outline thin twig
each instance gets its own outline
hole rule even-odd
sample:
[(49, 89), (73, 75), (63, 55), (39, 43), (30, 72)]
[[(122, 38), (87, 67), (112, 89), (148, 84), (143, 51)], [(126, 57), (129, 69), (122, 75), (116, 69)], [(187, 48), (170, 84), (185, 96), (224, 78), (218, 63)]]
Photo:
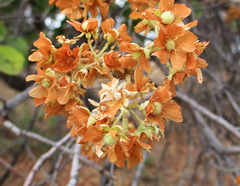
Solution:
[[(24, 130), (22, 130), (17, 127), (12, 123), (9, 121), (5, 121), (3, 122), (3, 126), (4, 126), (10, 130), (12, 132), (18, 136), (24, 135), (42, 142), (52, 146), (57, 146), (57, 143), (42, 136), (38, 134), (32, 132), (28, 132)], [(106, 176), (109, 178), (113, 179), (113, 178), (109, 172), (109, 171), (104, 170), (101, 166), (98, 165), (93, 162), (90, 161), (85, 157), (80, 156), (79, 158), (82, 162), (94, 167), (95, 168), (100, 172), (101, 172)], [(60, 146), (59, 149), (70, 154), (74, 154), (74, 152), (70, 149), (67, 148), (63, 146)]]
[(239, 139), (240, 139), (240, 132), (230, 123), (221, 117), (213, 113), (206, 108), (202, 106), (192, 99), (188, 97), (189, 96), (183, 94), (179, 92), (177, 92), (177, 97), (183, 101), (188, 103), (189, 104), (195, 109), (196, 109), (203, 114), (210, 118), (218, 123), (226, 129), (232, 133)]
[(13, 167), (6, 161), (2, 158), (0, 156), (0, 163), (4, 166), (9, 170), (10, 170), (17, 175), (23, 178), (24, 180), (25, 178), (25, 176), (20, 172)]
[(52, 147), (49, 151), (42, 155), (39, 159), (35, 164), (34, 166), (28, 175), (25, 181), (24, 186), (29, 186), (31, 183), (35, 175), (39, 169), (43, 164), (45, 161), (46, 160), (52, 156), (60, 146), (66, 142), (70, 137), (70, 134), (68, 134), (58, 142), (57, 141), (56, 146)]
[(238, 114), (240, 117), (240, 109), (238, 105), (232, 96), (230, 92), (226, 90), (225, 93), (227, 96), (230, 102), (235, 110)]

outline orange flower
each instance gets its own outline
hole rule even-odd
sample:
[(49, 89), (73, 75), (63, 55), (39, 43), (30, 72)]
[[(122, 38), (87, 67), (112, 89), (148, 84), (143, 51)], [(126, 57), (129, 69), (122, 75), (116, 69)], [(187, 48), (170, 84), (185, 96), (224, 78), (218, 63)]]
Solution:
[(238, 183), (236, 184), (240, 185), (240, 176), (236, 176), (235, 183)]
[(81, 0), (72, 0), (72, 5), (66, 8), (62, 9), (61, 13), (66, 14), (69, 19), (79, 19), (83, 17), (83, 10), (81, 6), (78, 6), (81, 4)]
[(175, 85), (178, 84), (179, 84), (180, 87), (182, 83), (186, 76), (186, 73), (183, 71), (175, 71), (174, 73), (169, 75), (169, 76), (164, 79), (163, 87), (164, 85), (168, 91), (169, 90), (171, 92), (171, 96), (175, 97), (176, 95), (176, 90)]
[(182, 122), (183, 120), (180, 110), (181, 108), (175, 101), (171, 100), (172, 98), (169, 91), (163, 86), (159, 86), (154, 92), (152, 97), (149, 100), (149, 102), (145, 109), (146, 113), (146, 120), (148, 121), (152, 121), (158, 123), (159, 126), (162, 131), (164, 132), (165, 124), (164, 126), (164, 121), (166, 121), (166, 117), (167, 118), (176, 122)]
[(160, 12), (160, 19), (161, 23), (166, 24), (178, 23), (179, 22), (186, 17), (191, 14), (191, 9), (185, 6), (187, 5), (183, 4), (173, 4), (174, 2), (174, 0), (160, 0), (160, 2), (158, 6), (158, 8)]
[(87, 143), (89, 144), (81, 144), (81, 154), (82, 156), (86, 156), (88, 157), (90, 161), (95, 160), (93, 161), (98, 162), (100, 159), (96, 154), (94, 147), (92, 143)]
[(55, 49), (50, 40), (46, 38), (44, 33), (40, 32), (39, 37), (39, 39), (33, 43), (34, 46), (38, 48), (38, 50), (31, 54), (28, 58), (29, 61), (36, 61), (37, 67), (39, 68), (43, 68), (44, 71), (52, 66), (53, 62), (53, 53), (54, 49)]
[(98, 8), (105, 19), (109, 10), (109, 6), (108, 3), (102, 0), (89, 0), (91, 1), (87, 1), (83, 2), (84, 8), (84, 14), (83, 12), (84, 17), (87, 17), (87, 12), (89, 12), (90, 10), (91, 15), (93, 18), (97, 17), (98, 13), (99, 13)]
[(49, 0), (48, 4), (49, 3), (50, 5), (57, 4), (55, 3), (59, 0)]
[(160, 23), (153, 20), (157, 20), (158, 18), (155, 14), (155, 10), (153, 8), (149, 8), (142, 12), (137, 12), (136, 10), (129, 15), (130, 18), (133, 19), (143, 19), (142, 21), (137, 24), (134, 28), (134, 29), (136, 33), (140, 33), (144, 31), (145, 31), (144, 35), (147, 35), (151, 28), (154, 28), (155, 25)]
[[(35, 98), (38, 99), (41, 103), (46, 103), (54, 101), (57, 99), (56, 83), (56, 80), (54, 76), (52, 75), (47, 75), (40, 69), (38, 69), (38, 71), (37, 75), (30, 75), (26, 77), (26, 81), (34, 81), (38, 84), (40, 84), (40, 85), (32, 89), (29, 93), (30, 96)], [(38, 105), (40, 104), (39, 102)]]
[(123, 83), (118, 86), (119, 82), (120, 81), (114, 78), (112, 81), (105, 84), (102, 84), (102, 89), (99, 93), (100, 97), (100, 103), (98, 103), (92, 100), (88, 100), (95, 106), (97, 106), (96, 111), (98, 112), (97, 117), (98, 119), (102, 119), (106, 117), (113, 118), (117, 113), (119, 109), (123, 106), (127, 107), (129, 103), (129, 101), (127, 97), (127, 93), (123, 91), (125, 88), (125, 83)]
[(149, 78), (145, 76), (144, 75), (142, 71), (137, 68), (138, 69), (135, 69), (134, 75), (135, 83), (133, 85), (129, 84), (127, 84), (126, 88), (129, 92), (130, 90), (130, 98), (133, 100), (140, 97), (143, 99), (144, 99), (144, 94), (148, 94), (153, 87), (154, 87), (154, 83), (149, 83)]
[(54, 102), (49, 102), (44, 105), (43, 108), (44, 110), (45, 108), (46, 112), (44, 119), (46, 119), (52, 116), (62, 115), (66, 117), (68, 117), (69, 114), (67, 110), (66, 112), (65, 106), (64, 106), (60, 104), (56, 101), (52, 101)]
[(61, 12), (61, 13), (66, 14), (68, 18), (73, 19), (80, 19), (83, 15), (82, 16), (83, 12), (82, 7), (78, 6), (81, 4), (81, 0), (56, 0), (58, 1), (54, 0), (49, 0), (49, 3), (50, 5), (55, 4), (60, 8)]
[(120, 45), (120, 50), (123, 51), (129, 52), (131, 55), (131, 57), (123, 58), (120, 61), (125, 65), (130, 67), (137, 64), (138, 61), (140, 61), (140, 69), (144, 68), (144, 70), (148, 73), (152, 72), (151, 71), (151, 67), (150, 64), (148, 60), (149, 56), (149, 51), (147, 49), (141, 48), (135, 44), (135, 45), (128, 42), (123, 41)]
[(140, 12), (144, 11), (147, 7), (148, 6), (152, 8), (154, 8), (156, 3), (160, 0), (129, 0), (127, 1), (131, 4), (130, 7), (132, 10), (139, 10)]
[(115, 21), (111, 18), (107, 19), (105, 19), (101, 24), (101, 26), (105, 35), (104, 37), (111, 43), (111, 42), (120, 41), (118, 42), (127, 41), (129, 42), (133, 39), (128, 35), (127, 31), (127, 28), (125, 24), (122, 24), (119, 29), (118, 32), (116, 29), (112, 28), (115, 23)]
[(120, 67), (122, 67), (122, 63), (119, 62), (119, 57), (118, 57), (120, 53), (121, 52), (111, 52), (105, 55), (104, 56), (104, 61), (106, 65), (109, 69), (116, 69), (120, 71), (121, 72), (123, 72), (122, 68)]
[(171, 60), (171, 64), (173, 69), (176, 70), (180, 69), (186, 61), (187, 60), (187, 56), (186, 52), (193, 52), (195, 49), (195, 42), (197, 41), (197, 37), (192, 33), (190, 31), (186, 31), (181, 27), (178, 26), (174, 24), (170, 25), (168, 25), (166, 30), (161, 30), (160, 29), (158, 37), (154, 39), (154, 43), (159, 49), (152, 54), (156, 56), (161, 60), (161, 64), (165, 64), (169, 61), (169, 57)]
[(60, 104), (64, 105), (66, 104), (72, 99), (80, 100), (79, 95), (79, 94), (83, 96), (86, 91), (86, 90), (83, 89), (79, 87), (77, 83), (73, 82), (68, 82), (66, 86), (60, 87), (58, 87), (57, 92), (57, 99)]
[(98, 25), (98, 20), (95, 18), (91, 18), (93, 19), (89, 19), (85, 20), (81, 23), (77, 21), (73, 20), (69, 21), (66, 21), (73, 26), (76, 30), (81, 32), (83, 33), (87, 33), (91, 32), (95, 35), (97, 31)]
[(79, 61), (79, 54), (80, 50), (79, 47), (74, 48), (72, 52), (68, 44), (63, 44), (62, 47), (54, 51), (54, 55), (57, 61), (55, 63), (52, 67), (55, 71), (61, 72), (65, 72), (70, 71), (76, 68), (77, 68)]
[(200, 42), (195, 44), (196, 46), (196, 50), (194, 52), (190, 53), (187, 54), (187, 56), (186, 67), (184, 71), (188, 77), (191, 74), (195, 75), (197, 78), (199, 83), (201, 84), (203, 80), (202, 79), (202, 75), (201, 68), (206, 68), (208, 65), (204, 59), (198, 57), (203, 51), (209, 43), (210, 42)]

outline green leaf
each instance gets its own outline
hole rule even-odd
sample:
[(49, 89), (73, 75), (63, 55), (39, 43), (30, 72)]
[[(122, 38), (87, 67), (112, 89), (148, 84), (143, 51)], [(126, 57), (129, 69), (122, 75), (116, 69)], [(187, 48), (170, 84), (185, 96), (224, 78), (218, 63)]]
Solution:
[(0, 41), (3, 41), (5, 38), (7, 34), (7, 29), (3, 23), (1, 21), (0, 23)]
[(17, 37), (9, 36), (7, 39), (7, 45), (11, 46), (18, 50), (20, 52), (27, 58), (28, 56), (28, 43), (23, 38), (19, 37)]
[(23, 54), (14, 48), (10, 46), (4, 45), (0, 45), (0, 68), (1, 66), (0, 71), (2, 72), (9, 75), (18, 75), (21, 70), (24, 66), (24, 64), (25, 58)]

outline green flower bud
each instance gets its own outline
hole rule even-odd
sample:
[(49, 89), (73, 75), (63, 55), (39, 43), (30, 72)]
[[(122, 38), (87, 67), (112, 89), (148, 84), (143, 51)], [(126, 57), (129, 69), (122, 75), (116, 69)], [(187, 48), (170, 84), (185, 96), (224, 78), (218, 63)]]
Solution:
[(159, 10), (155, 10), (154, 14), (157, 16), (161, 16), (161, 12)]
[(141, 56), (141, 51), (137, 51), (131, 54), (134, 60), (138, 60)]
[(85, 32), (87, 30), (88, 22), (89, 21), (85, 21), (84, 23), (83, 21), (82, 28)]
[(46, 88), (49, 88), (50, 87), (52, 83), (51, 79), (45, 78), (42, 80), (42, 86)]
[(141, 132), (142, 132), (146, 131), (146, 127), (144, 126), (140, 126), (136, 129)]
[(145, 101), (145, 102), (141, 104), (139, 108), (140, 110), (144, 110), (149, 102), (150, 101)]
[(162, 108), (162, 104), (158, 102), (155, 102), (151, 105), (153, 105), (153, 111), (154, 109), (153, 114), (155, 115), (159, 115), (161, 112)]
[(87, 126), (88, 127), (96, 123), (96, 116), (97, 115), (93, 114), (91, 115), (90, 116), (88, 119)]
[(110, 133), (107, 133), (104, 137), (104, 143), (110, 145), (111, 145), (115, 144), (116, 140), (112, 137)]

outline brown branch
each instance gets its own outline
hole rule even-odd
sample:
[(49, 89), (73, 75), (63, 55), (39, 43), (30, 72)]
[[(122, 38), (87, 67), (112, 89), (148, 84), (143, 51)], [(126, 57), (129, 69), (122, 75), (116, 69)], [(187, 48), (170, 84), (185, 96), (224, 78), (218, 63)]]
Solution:
[(9, 170), (10, 170), (17, 175), (23, 178), (24, 179), (25, 179), (25, 175), (24, 175), (13, 167), (6, 161), (2, 158), (0, 156), (0, 163), (4, 166)]

